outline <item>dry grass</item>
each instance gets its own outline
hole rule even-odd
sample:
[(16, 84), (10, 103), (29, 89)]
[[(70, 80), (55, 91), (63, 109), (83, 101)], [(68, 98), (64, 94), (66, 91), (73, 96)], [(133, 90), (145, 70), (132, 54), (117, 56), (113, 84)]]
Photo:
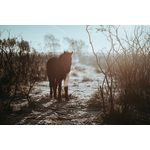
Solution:
[(84, 76), (82, 80), (82, 82), (84, 82), (93, 81), (93, 80), (85, 76)]
[(77, 77), (79, 75), (77, 73), (73, 72), (72, 74), (71, 72), (71, 76)]
[(79, 66), (75, 66), (75, 70), (78, 71), (83, 71), (87, 69), (84, 68)]
[(92, 108), (90, 107), (94, 108), (92, 107), (98, 108), (102, 108), (103, 105), (102, 102), (101, 98), (98, 92), (97, 92), (93, 94), (91, 98), (88, 102), (88, 108)]

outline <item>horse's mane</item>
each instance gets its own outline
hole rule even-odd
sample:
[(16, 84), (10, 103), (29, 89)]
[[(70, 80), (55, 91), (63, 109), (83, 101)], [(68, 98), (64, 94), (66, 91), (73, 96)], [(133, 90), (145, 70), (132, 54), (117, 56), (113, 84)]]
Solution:
[(66, 56), (66, 57), (73, 54), (73, 52), (64, 51), (64, 53), (62, 53), (59, 57), (60, 59)]
[(71, 52), (67, 52), (63, 51), (65, 52), (61, 54), (58, 59), (59, 61), (59, 66), (61, 70), (61, 73), (62, 71), (65, 75), (66, 74), (70, 71), (71, 63), (71, 57), (73, 53), (74, 52), (69, 53)]

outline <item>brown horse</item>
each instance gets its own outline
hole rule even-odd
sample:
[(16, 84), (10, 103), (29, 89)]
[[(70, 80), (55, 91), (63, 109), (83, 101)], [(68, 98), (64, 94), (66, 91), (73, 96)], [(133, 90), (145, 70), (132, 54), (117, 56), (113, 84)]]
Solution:
[[(62, 80), (66, 81), (71, 68), (72, 62), (72, 56), (73, 52), (69, 53), (71, 52), (67, 52), (63, 51), (65, 52), (63, 53), (58, 57), (54, 57), (48, 60), (47, 65), (47, 73), (49, 81), (50, 93), (50, 97), (52, 97), (52, 89), (54, 93), (54, 98), (56, 98), (57, 83), (59, 85), (58, 92), (58, 99), (60, 102), (61, 98), (61, 90)], [(65, 88), (65, 99), (68, 100), (69, 100), (68, 97), (68, 85), (65, 85), (64, 90)]]

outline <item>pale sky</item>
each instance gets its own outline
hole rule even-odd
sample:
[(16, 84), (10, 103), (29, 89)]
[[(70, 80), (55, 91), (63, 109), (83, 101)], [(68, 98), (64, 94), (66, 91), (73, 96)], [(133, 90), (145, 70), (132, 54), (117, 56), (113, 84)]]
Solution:
[(32, 41), (33, 45), (33, 47), (37, 48), (37, 46), (40, 42), (42, 48), (43, 46), (44, 48), (44, 35), (48, 34), (52, 34), (56, 37), (55, 38), (59, 39), (59, 42), (61, 46), (59, 50), (59, 51), (63, 51), (63, 50), (68, 48), (68, 45), (65, 44), (63, 38), (66, 37), (72, 38), (76, 40), (83, 40), (88, 46), (88, 38), (85, 28), (86, 30), (86, 26), (82, 25), (10, 25), (4, 26), (6, 25), (1, 25), (0, 28), (1, 33), (4, 29), (5, 29), (1, 37), (6, 37), (8, 36), (8, 32), (6, 30), (10, 30), (11, 36), (16, 36), (20, 34), (23, 39), (29, 41), (29, 42)]
[[(1, 33), (4, 29), (4, 31), (1, 36), (2, 40), (4, 37), (8, 37), (8, 33), (7, 30), (9, 30), (12, 37), (15, 36), (17, 36), (21, 34), (21, 37), (25, 40), (29, 42), (32, 42), (32, 46), (37, 50), (40, 52), (44, 52), (44, 35), (48, 34), (52, 34), (56, 37), (55, 38), (59, 39), (59, 43), (61, 46), (59, 50), (57, 51), (62, 52), (68, 49), (68, 45), (65, 43), (64, 42), (63, 38), (66, 37), (72, 38), (76, 40), (83, 40), (88, 47), (87, 50), (88, 53), (92, 52), (91, 47), (89, 43), (89, 40), (88, 35), (86, 31), (86, 25), (0, 25), (0, 29)], [(105, 47), (106, 48), (110, 47), (109, 46), (109, 44), (107, 41), (105, 37), (100, 34), (95, 32), (95, 30), (93, 30), (92, 33), (92, 41), (94, 45), (95, 51), (96, 51)], [(129, 35), (132, 35), (133, 33), (134, 25), (126, 25), (120, 27), (124, 27), (127, 31)], [(124, 35), (123, 29), (122, 31), (121, 29), (119, 35)], [(92, 26), (94, 28), (99, 26)], [(148, 28), (149, 28), (149, 26), (145, 26)], [(40, 47), (39, 45), (40, 43)]]

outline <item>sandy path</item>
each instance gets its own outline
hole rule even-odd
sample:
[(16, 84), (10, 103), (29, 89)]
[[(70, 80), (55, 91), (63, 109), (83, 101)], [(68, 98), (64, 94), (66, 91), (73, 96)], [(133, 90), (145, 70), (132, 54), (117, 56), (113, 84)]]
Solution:
[[(50, 125), (51, 124), (67, 124), (71, 125), (76, 124), (76, 125), (83, 124), (100, 124), (100, 122), (96, 119), (101, 109), (99, 108), (88, 108), (87, 101), (91, 98), (92, 94), (96, 92), (98, 89), (99, 84), (102, 82), (103, 75), (95, 72), (95, 68), (93, 68), (89, 66), (78, 64), (79, 65), (72, 66), (72, 69), (70, 73), (69, 90), (69, 92), (68, 90), (70, 100), (67, 103), (62, 95), (62, 101), (60, 102), (53, 98), (51, 100), (49, 97), (49, 82), (45, 81), (38, 83), (37, 84), (34, 89), (32, 93), (32, 94), (35, 98), (35, 107), (32, 107), (32, 109), (21, 108), (21, 113), (19, 113), (13, 114), (13, 115), (15, 119), (9, 124), (30, 124), (34, 125), (37, 124), (41, 125), (46, 124)], [(64, 93), (63, 89), (61, 93)], [(26, 113), (23, 112), (26, 111)]]

